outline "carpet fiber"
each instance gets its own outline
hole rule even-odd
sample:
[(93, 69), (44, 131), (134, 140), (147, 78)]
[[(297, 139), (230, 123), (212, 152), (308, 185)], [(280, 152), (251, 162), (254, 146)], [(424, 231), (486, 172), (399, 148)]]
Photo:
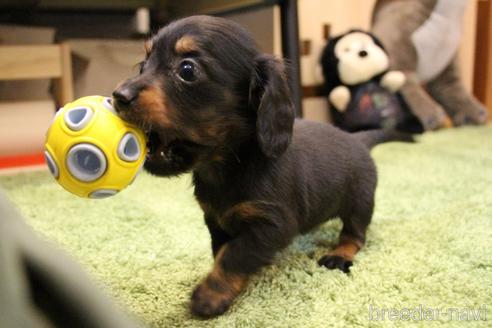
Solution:
[(415, 145), (393, 143), (379, 146), (372, 151), (377, 164), (379, 176), (375, 214), (368, 234), (366, 247), (358, 254), (350, 275), (318, 267), (316, 260), (335, 243), (341, 226), (339, 220), (333, 220), (310, 234), (297, 238), (291, 246), (279, 255), (276, 262), (256, 276), (247, 290), (226, 314), (214, 320), (197, 320), (189, 314), (188, 303), (191, 290), (212, 266), (209, 235), (203, 222), (201, 211), (194, 201), (190, 175), (172, 179), (156, 179), (142, 173), (131, 187), (113, 198), (105, 200), (81, 200), (65, 192), (46, 172), (30, 173), (0, 178), (0, 184), (27, 219), (28, 223), (45, 238), (53, 241), (72, 254), (121, 305), (151, 327), (294, 327), (407, 326), (411, 319), (427, 326), (461, 327), (464, 320), (481, 319), (467, 324), (486, 327), (492, 327), (492, 126), (439, 131), (422, 136)]

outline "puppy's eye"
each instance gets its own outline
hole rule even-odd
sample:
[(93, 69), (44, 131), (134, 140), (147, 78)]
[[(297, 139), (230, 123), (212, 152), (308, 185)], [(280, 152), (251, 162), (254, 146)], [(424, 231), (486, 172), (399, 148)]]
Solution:
[(178, 74), (181, 79), (187, 82), (191, 82), (195, 80), (196, 80), (196, 72), (195, 65), (192, 61), (188, 60), (183, 60), (180, 64), (178, 71)]

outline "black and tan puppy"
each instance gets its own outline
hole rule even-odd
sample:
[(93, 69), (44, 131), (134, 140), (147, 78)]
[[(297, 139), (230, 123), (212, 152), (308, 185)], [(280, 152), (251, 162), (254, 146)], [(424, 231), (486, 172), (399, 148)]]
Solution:
[(139, 125), (148, 132), (150, 152), (144, 166), (150, 173), (160, 176), (170, 176), (192, 171), (196, 197), (205, 214), (205, 221), (211, 235), (215, 265), (211, 272), (193, 291), (191, 309), (195, 314), (208, 317), (223, 313), (246, 285), (249, 276), (271, 262), (275, 253), (287, 246), (297, 234), (306, 232), (330, 218), (341, 217), (343, 224), (338, 246), (318, 261), (329, 269), (339, 268), (347, 273), (357, 251), (363, 246), (367, 227), (373, 213), (376, 171), (367, 147), (394, 138), (387, 132), (366, 132), (356, 136), (345, 133), (329, 125), (294, 119), (294, 112), (282, 63), (271, 56), (260, 53), (250, 35), (238, 25), (227, 20), (205, 16), (194, 16), (174, 22), (159, 31), (146, 45), (147, 55), (141, 66), (140, 74), (122, 83), (114, 92), (115, 108), (126, 119)]

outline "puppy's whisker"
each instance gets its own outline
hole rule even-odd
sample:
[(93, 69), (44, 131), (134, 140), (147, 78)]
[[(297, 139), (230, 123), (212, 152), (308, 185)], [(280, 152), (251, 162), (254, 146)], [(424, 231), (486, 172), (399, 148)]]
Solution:
[(228, 146), (226, 148), (233, 154), (237, 162), (237, 163), (241, 163), (240, 159), (239, 157), (233, 149)]

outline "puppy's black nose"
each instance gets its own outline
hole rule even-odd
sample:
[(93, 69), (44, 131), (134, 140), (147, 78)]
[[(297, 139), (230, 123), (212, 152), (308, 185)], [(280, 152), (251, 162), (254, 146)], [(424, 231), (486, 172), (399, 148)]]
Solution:
[(115, 108), (118, 112), (122, 110), (126, 109), (135, 101), (138, 96), (138, 92), (136, 92), (133, 89), (123, 85), (115, 90), (112, 94), (115, 104)]
[(358, 57), (362, 57), (362, 58), (367, 56), (368, 54), (369, 53), (365, 50), (361, 50), (358, 55), (360, 56)]
[(113, 92), (113, 96), (116, 101), (124, 105), (128, 105), (133, 101), (136, 99), (137, 94), (127, 87), (120, 87)]

